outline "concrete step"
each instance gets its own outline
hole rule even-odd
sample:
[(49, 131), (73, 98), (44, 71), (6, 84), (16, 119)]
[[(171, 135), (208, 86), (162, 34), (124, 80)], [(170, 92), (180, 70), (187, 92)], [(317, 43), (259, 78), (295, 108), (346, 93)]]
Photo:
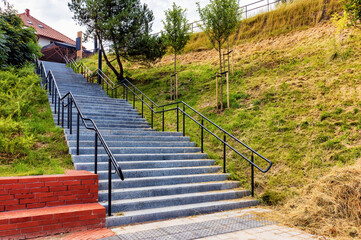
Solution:
[[(106, 141), (107, 145), (112, 148), (113, 147), (119, 147), (117, 146), (126, 147), (177, 147), (195, 147), (195, 143), (191, 142), (182, 142), (178, 141), (170, 142), (160, 141), (158, 142), (150, 141)], [(80, 145), (82, 148), (85, 147), (92, 147), (94, 148), (94, 139), (93, 140), (93, 141), (80, 141)], [(70, 148), (72, 148), (76, 147), (76, 141), (69, 141), (68, 144)], [(100, 143), (98, 139), (98, 149), (102, 148), (101, 144)], [(92, 135), (93, 139), (94, 135)]]
[(224, 211), (249, 207), (254, 206), (258, 204), (258, 200), (246, 200), (239, 199), (235, 200), (214, 201), (201, 203), (190, 204), (177, 206), (146, 209), (139, 210), (137, 211), (121, 212), (117, 214), (118, 216), (107, 217), (106, 224), (107, 227), (125, 225), (159, 220), (168, 219), (179, 217), (190, 216), (201, 214)]
[[(160, 196), (144, 198), (140, 198), (119, 200), (112, 201), (112, 212), (123, 212), (145, 210), (156, 208), (172, 207), (182, 205), (203, 203), (208, 202), (212, 202), (225, 200), (238, 199), (249, 195), (249, 191), (243, 190), (218, 190), (220, 191), (190, 193), (174, 195)], [(106, 208), (108, 208), (108, 202), (99, 202)]]
[[(190, 139), (189, 137), (171, 136), (153, 136), (145, 135), (144, 131), (139, 131), (139, 133), (132, 135), (103, 135), (105, 141), (152, 141), (150, 142), (155, 141), (159, 142), (160, 141), (164, 142), (179, 141), (189, 141)], [(80, 141), (85, 140), (94, 140), (95, 136), (93, 131), (92, 134), (82, 134), (82, 131), (79, 137)], [(75, 131), (72, 135), (67, 135), (68, 142), (69, 141), (77, 141), (77, 136)], [(87, 131), (90, 132), (90, 130)], [(99, 131), (102, 132), (102, 130)], [(151, 132), (151, 130), (148, 131)]]
[[(133, 112), (135, 113), (130, 112), (118, 114), (119, 113), (110, 112), (106, 113), (102, 112), (91, 112), (81, 109), (81, 111), (84, 117), (89, 118), (96, 117), (115, 118), (132, 118), (130, 119), (137, 118), (141, 118), (141, 115), (137, 113)], [(77, 111), (74, 110), (72, 114), (73, 114), (73, 118), (76, 118), (77, 116)], [(67, 116), (67, 112), (65, 109), (64, 114), (64, 116)], [(53, 108), (52, 110), (53, 112), (56, 116), (57, 118), (57, 114), (54, 113)], [(61, 114), (62, 116), (62, 113)]]
[[(123, 189), (123, 188), (112, 190), (112, 200), (117, 200), (139, 198), (144, 198), (151, 197), (172, 195), (193, 193), (200, 192), (214, 191), (230, 189), (239, 187), (239, 182), (233, 181), (221, 181), (219, 182), (215, 182), (193, 183), (181, 184), (158, 186), (145, 187), (127, 188)], [(99, 190), (99, 201), (103, 202), (108, 200), (108, 190)]]
[[(151, 161), (125, 161), (121, 162), (121, 166), (122, 170), (134, 169), (157, 168), (165, 168), (182, 167), (205, 166), (211, 166), (213, 165), (215, 161), (210, 159), (201, 160), (197, 159), (195, 160), (185, 160)], [(75, 168), (78, 170), (85, 170), (93, 172), (94, 170), (94, 160), (93, 162), (83, 163), (75, 163)], [(101, 162), (103, 163), (98, 163), (98, 171), (107, 170), (108, 170), (108, 163), (106, 162)]]
[[(125, 161), (145, 161), (168, 160), (175, 160), (196, 159), (205, 159), (207, 158), (207, 154), (201, 153), (161, 153), (155, 154), (157, 153), (149, 154), (151, 153), (147, 154), (113, 154), (115, 158), (118, 162)], [(73, 161), (74, 163), (89, 162), (93, 162), (94, 160), (94, 156), (93, 154), (87, 155), (83, 154), (85, 155), (72, 155)], [(106, 154), (98, 154), (98, 162), (107, 162), (108, 160), (108, 155)]]
[[(144, 178), (162, 176), (172, 176), (181, 175), (188, 174), (186, 175), (203, 174), (214, 173), (218, 172), (221, 168), (220, 166), (198, 166), (196, 167), (178, 167), (168, 168), (140, 169), (122, 170), (124, 177), (128, 179), (133, 178)], [(108, 175), (109, 175), (108, 171), (98, 171), (99, 178), (100, 180), (104, 180), (108, 179)], [(115, 171), (111, 174), (113, 179), (117, 178)], [(121, 163), (120, 166), (122, 166)]]
[[(182, 133), (180, 132), (162, 132), (146, 130), (147, 131), (135, 131), (134, 129), (128, 130), (130, 129), (124, 130), (111, 130), (99, 129), (99, 130), (103, 136), (107, 136), (112, 137), (112, 136), (116, 137), (116, 136), (120, 137), (122, 136), (137, 137), (135, 136), (142, 137), (147, 137), (145, 136), (152, 137), (179, 137), (179, 140), (184, 139), (186, 139), (183, 141), (189, 141), (189, 137), (183, 137)], [(85, 131), (81, 130), (80, 133), (81, 136), (94, 136), (94, 131), (89, 130)], [(65, 134), (70, 134), (70, 130), (66, 128), (65, 129), (64, 128)], [(76, 134), (77, 130), (76, 128), (74, 129), (73, 127), (73, 134)], [(135, 141), (131, 139), (130, 141)]]
[[(113, 154), (139, 154), (160, 153), (197, 153), (201, 151), (201, 149), (197, 147), (111, 147), (110, 150), (111, 150)], [(94, 154), (95, 152), (95, 147), (86, 147), (82, 146), (79, 150), (79, 154), (84, 155)], [(103, 147), (98, 147), (98, 154), (106, 154), (106, 153)], [(71, 154), (77, 154), (76, 150), (78, 150), (74, 147), (70, 147), (69, 149)]]
[[(224, 181), (228, 178), (228, 174), (209, 173), (205, 174), (183, 175), (169, 176), (165, 176), (137, 178), (130, 178), (125, 181), (122, 181), (118, 178), (112, 179), (112, 189), (119, 189), (144, 187), (169, 185), (182, 184), (210, 182), (215, 182)], [(99, 180), (99, 190), (104, 190), (108, 189), (108, 180)]]

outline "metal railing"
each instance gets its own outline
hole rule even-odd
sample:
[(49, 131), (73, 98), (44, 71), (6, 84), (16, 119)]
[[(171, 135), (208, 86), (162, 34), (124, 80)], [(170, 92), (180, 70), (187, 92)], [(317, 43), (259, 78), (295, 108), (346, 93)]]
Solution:
[[(223, 172), (226, 173), (226, 158), (227, 160), (226, 154), (227, 148), (231, 149), (232, 151), (245, 160), (251, 165), (251, 192), (254, 197), (254, 168), (258, 169), (260, 172), (264, 173), (268, 172), (272, 165), (272, 162), (228, 132), (209, 119), (186, 103), (182, 101), (175, 102), (163, 105), (159, 105), (152, 100), (127, 79), (123, 79), (120, 83), (116, 84), (112, 81), (106, 82), (106, 84), (115, 84), (108, 87), (116, 90), (119, 86), (123, 86), (123, 98), (129, 101), (128, 92), (132, 93), (133, 108), (135, 108), (135, 104), (136, 98), (141, 101), (141, 114), (144, 118), (144, 105), (151, 111), (150, 122), (151, 120), (151, 127), (154, 128), (154, 114), (162, 114), (162, 131), (165, 131), (165, 113), (175, 111), (177, 120), (176, 127), (178, 133), (180, 130), (180, 120), (179, 115), (182, 114), (182, 125), (183, 136), (186, 136), (186, 123), (185, 118), (187, 117), (200, 127), (200, 132), (201, 152), (204, 153), (204, 131), (208, 132), (212, 136), (223, 144)], [(234, 147), (230, 145), (229, 140), (233, 140), (251, 153), (251, 157), (249, 158)], [(205, 126), (205, 122), (210, 124), (220, 131), (223, 136), (219, 136), (215, 133)], [(262, 161), (266, 163), (268, 167), (262, 168), (254, 162), (255, 156), (259, 157)], [(196, 114), (202, 120), (197, 120), (185, 111), (187, 109)], [(78, 66), (85, 65), (81, 63), (79, 64), (75, 63), (75, 70)]]
[(78, 63), (73, 60), (73, 59), (69, 61), (67, 58), (65, 58), (66, 64), (70, 66), (74, 71), (83, 75), (89, 83), (95, 83), (94, 79), (98, 76), (99, 76), (101, 80), (101, 84), (103, 88), (107, 93), (109, 95), (114, 98), (114, 97), (117, 98), (117, 93), (116, 89), (120, 87), (120, 85), (115, 84), (108, 76), (99, 69), (93, 72), (82, 62)]
[[(241, 20), (243, 15), (247, 20), (250, 17), (251, 13), (255, 11), (263, 8), (267, 8), (268, 13), (271, 9), (271, 7), (278, 3), (282, 2), (282, 0), (259, 0), (257, 1), (256, 1), (246, 5), (240, 7), (241, 10), (242, 8), (242, 13)], [(202, 20), (197, 20), (199, 21), (196, 21), (189, 23), (191, 33), (194, 33), (195, 29), (200, 28), (203, 24)], [(150, 34), (152, 35), (158, 35), (164, 32), (162, 31), (154, 33)], [(265, 4), (261, 5), (259, 5), (263, 3)]]
[[(41, 77), (42, 81), (41, 83), (42, 87), (46, 90), (51, 97), (51, 103), (54, 104), (54, 113), (57, 114), (57, 124), (63, 128), (65, 123), (64, 116), (64, 110), (67, 109), (67, 127), (72, 135), (73, 133), (73, 104), (77, 111), (76, 154), (79, 155), (80, 151), (80, 119), (87, 130), (91, 130), (95, 132), (94, 145), (95, 150), (94, 153), (94, 173), (97, 174), (98, 170), (98, 140), (99, 140), (105, 151), (108, 156), (108, 215), (111, 216), (111, 208), (112, 202), (111, 193), (112, 185), (111, 187), (112, 177), (112, 166), (115, 170), (115, 171), (122, 181), (124, 177), (121, 169), (119, 165), (95, 123), (92, 119), (84, 117), (75, 98), (71, 92), (66, 93), (63, 97), (61, 94), (55, 78), (51, 70), (47, 73), (43, 63), (40, 63), (37, 59), (35, 60), (37, 72)], [(88, 121), (91, 125), (87, 125)]]

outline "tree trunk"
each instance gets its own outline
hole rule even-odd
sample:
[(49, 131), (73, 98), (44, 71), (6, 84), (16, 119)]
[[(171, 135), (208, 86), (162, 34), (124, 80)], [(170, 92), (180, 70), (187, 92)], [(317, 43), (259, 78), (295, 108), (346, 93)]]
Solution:
[(178, 76), (177, 71), (177, 54), (178, 53), (174, 52), (174, 71), (175, 87), (175, 98), (178, 99), (178, 78), (177, 74)]
[(221, 112), (223, 109), (223, 84), (222, 69), (222, 61), (221, 48), (221, 44), (219, 41), (218, 45), (219, 43), (219, 52), (220, 68), (220, 96), (221, 108)]
[(219, 94), (218, 87), (218, 76), (219, 76), (216, 72), (216, 108), (218, 111), (219, 103), (219, 102), (218, 98), (219, 100), (218, 92)]
[(123, 79), (123, 68), (121, 65), (120, 68), (121, 72), (118, 72), (115, 68), (110, 62), (107, 55), (106, 54), (105, 49), (104, 51), (103, 43), (101, 38), (97, 33), (99, 41), (104, 58), (108, 67), (113, 71), (116, 76), (118, 80), (121, 79)]

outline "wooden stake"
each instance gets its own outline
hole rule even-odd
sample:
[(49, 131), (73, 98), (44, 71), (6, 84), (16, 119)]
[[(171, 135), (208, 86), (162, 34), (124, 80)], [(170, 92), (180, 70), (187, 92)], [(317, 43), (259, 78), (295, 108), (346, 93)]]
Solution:
[(232, 57), (231, 61), (232, 67), (232, 76), (234, 73), (234, 58), (233, 53), (234, 55), (234, 49), (232, 52)]
[(219, 101), (218, 96), (218, 74), (216, 74), (216, 107), (218, 111), (218, 99)]
[(170, 76), (170, 99), (173, 100), (173, 91), (172, 80), (172, 76)]
[(226, 74), (226, 78), (227, 84), (226, 82), (227, 86), (227, 107), (230, 108), (229, 93), (229, 72), (227, 72)]
[(176, 99), (178, 99), (178, 75), (176, 71), (175, 76), (175, 81), (176, 95)]

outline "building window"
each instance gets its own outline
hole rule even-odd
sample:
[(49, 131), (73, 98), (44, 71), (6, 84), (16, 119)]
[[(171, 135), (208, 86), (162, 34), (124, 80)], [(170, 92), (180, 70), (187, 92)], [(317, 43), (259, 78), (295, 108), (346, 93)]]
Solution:
[(32, 25), (32, 22), (28, 20), (27, 19), (27, 23), (31, 25)]
[(40, 28), (44, 28), (43, 25), (40, 24), (38, 25)]

